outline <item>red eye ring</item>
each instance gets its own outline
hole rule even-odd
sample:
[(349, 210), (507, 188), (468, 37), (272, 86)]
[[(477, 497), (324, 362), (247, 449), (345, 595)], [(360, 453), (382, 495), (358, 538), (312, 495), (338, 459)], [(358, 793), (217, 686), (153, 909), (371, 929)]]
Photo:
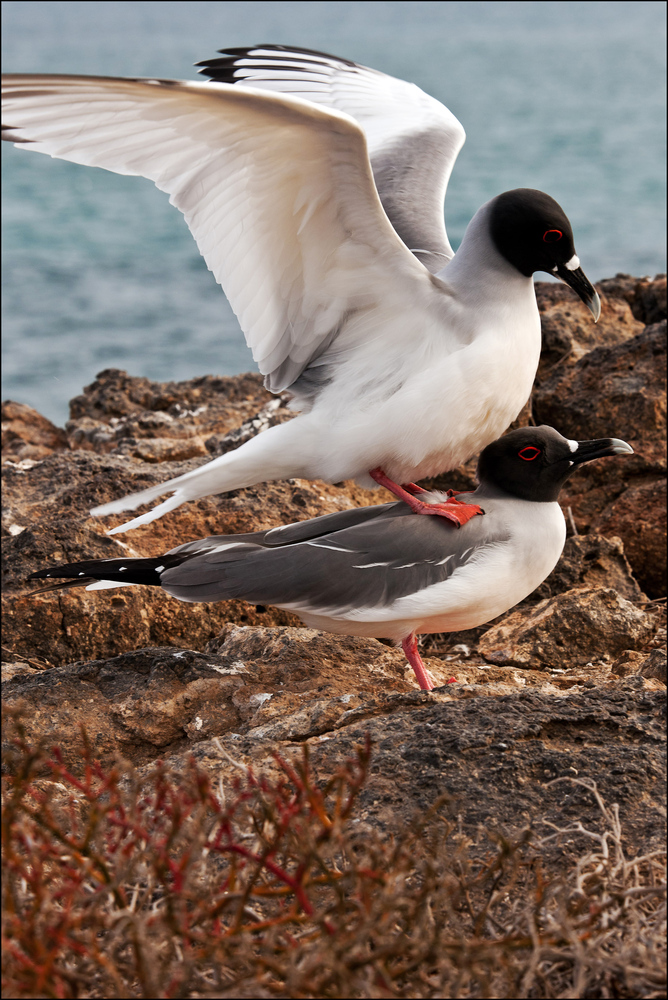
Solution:
[(563, 233), (557, 229), (550, 229), (544, 233), (542, 238), (544, 242), (549, 243), (553, 243), (559, 241), (563, 237)]
[(525, 461), (532, 461), (536, 459), (541, 453), (540, 449), (534, 446), (526, 446), (518, 452), (518, 457)]

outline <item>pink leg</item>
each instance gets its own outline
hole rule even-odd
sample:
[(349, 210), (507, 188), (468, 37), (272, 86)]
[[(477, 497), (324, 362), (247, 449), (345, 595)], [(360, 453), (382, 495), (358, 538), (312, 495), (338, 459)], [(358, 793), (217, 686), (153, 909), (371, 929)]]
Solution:
[(435, 686), (423, 663), (418, 651), (417, 639), (415, 633), (411, 633), (408, 637), (402, 640), (402, 648), (408, 661), (413, 669), (420, 687), (423, 690), (432, 690)]
[(412, 511), (418, 514), (437, 515), (447, 518), (459, 527), (467, 523), (470, 519), (478, 514), (484, 514), (483, 509), (477, 505), (459, 501), (451, 495), (445, 503), (433, 504), (426, 503), (412, 495), (412, 491), (426, 492), (419, 487), (411, 483), (407, 484), (407, 488), (400, 486), (393, 481), (379, 467), (371, 470), (369, 474), (378, 484), (383, 486), (408, 505)]

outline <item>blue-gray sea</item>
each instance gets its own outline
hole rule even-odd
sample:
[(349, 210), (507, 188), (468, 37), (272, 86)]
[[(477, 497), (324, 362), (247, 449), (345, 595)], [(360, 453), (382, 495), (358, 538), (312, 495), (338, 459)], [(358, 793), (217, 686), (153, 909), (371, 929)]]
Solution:
[[(657, 2), (324, 2), (7, 2), (3, 3), (2, 65), (5, 72), (43, 72), (192, 78), (194, 64), (224, 46), (274, 42), (324, 50), (412, 81), (445, 103), (464, 125), (468, 137), (449, 186), (446, 210), (448, 232), (455, 248), (476, 208), (500, 191), (521, 186), (544, 189), (559, 201), (572, 221), (581, 263), (592, 281), (622, 271), (640, 275), (665, 270), (665, 4)], [(180, 214), (150, 182), (66, 163), (4, 145), (3, 396), (29, 404), (61, 425), (68, 417), (67, 402), (103, 368), (113, 367), (158, 380), (180, 380), (207, 373), (232, 374), (254, 368), (233, 312), (203, 262)]]

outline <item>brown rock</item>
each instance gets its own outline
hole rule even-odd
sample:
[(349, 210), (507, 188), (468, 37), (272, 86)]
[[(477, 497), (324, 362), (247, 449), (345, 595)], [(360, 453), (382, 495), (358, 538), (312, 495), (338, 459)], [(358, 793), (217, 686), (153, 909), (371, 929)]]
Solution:
[[(606, 803), (619, 802), (626, 840), (637, 851), (662, 848), (665, 834), (664, 724), (665, 691), (642, 689), (642, 678), (631, 678), (616, 689), (587, 689), (565, 694), (546, 694), (533, 689), (497, 697), (457, 697), (449, 693), (416, 692), (392, 695), (371, 714), (339, 721), (338, 728), (308, 739), (310, 762), (319, 781), (326, 781), (369, 735), (373, 750), (369, 779), (361, 797), (359, 819), (383, 830), (395, 830), (440, 800), (439, 814), (453, 820), (464, 835), (478, 841), (481, 826), (492, 827), (508, 835), (531, 823), (539, 837), (554, 830), (543, 824), (552, 823), (561, 828), (579, 822), (597, 829), (599, 813), (592, 793), (566, 779), (594, 780)], [(271, 772), (275, 747), (272, 735), (258, 727), (242, 734), (194, 744), (192, 756), (218, 780), (221, 774), (234, 774), (236, 769), (220, 750), (240, 764)], [(280, 753), (290, 760), (300, 752), (290, 740), (280, 745)], [(186, 753), (170, 759), (177, 766), (186, 766)]]
[[(570, 368), (559, 369), (543, 382), (534, 395), (534, 416), (537, 422), (549, 424), (571, 438), (582, 440), (613, 436), (622, 437), (632, 445), (636, 453), (624, 465), (625, 475), (661, 471), (665, 464), (665, 428), (666, 400), (665, 377), (666, 326), (664, 322), (646, 328), (638, 336), (612, 347), (599, 347), (589, 352)], [(604, 468), (605, 464), (597, 463), (589, 468)]]
[(667, 282), (666, 275), (657, 275), (655, 279), (641, 279), (636, 292), (637, 311), (633, 312), (646, 324), (653, 324), (667, 318)]
[(618, 299), (624, 299), (630, 306), (634, 317), (644, 324), (653, 324), (667, 318), (666, 274), (659, 274), (653, 279), (647, 277), (639, 278), (624, 274), (617, 274), (614, 278), (606, 279), (598, 283), (596, 287), (608, 297)]
[(558, 369), (535, 389), (533, 411), (536, 422), (550, 424), (569, 437), (581, 440), (613, 436), (622, 438), (632, 445), (636, 454), (612, 460), (601, 460), (580, 468), (567, 483), (559, 498), (563, 507), (571, 507), (578, 531), (585, 534), (598, 523), (599, 514), (630, 486), (650, 482), (665, 475), (665, 414), (666, 410), (665, 365), (665, 322), (646, 328), (642, 334), (612, 348), (603, 347), (592, 350), (571, 367)]
[[(228, 377), (202, 376), (183, 382), (152, 382), (145, 378), (129, 376), (126, 372), (114, 369), (106, 369), (98, 374), (94, 383), (84, 388), (83, 394), (70, 401), (70, 419), (75, 420), (85, 416), (101, 420), (135, 414), (141, 419), (149, 419), (151, 414), (167, 413), (174, 419), (191, 419), (196, 422), (205, 413), (188, 412), (206, 407), (207, 412), (211, 407), (218, 408), (219, 415), (233, 407), (248, 408), (248, 417), (274, 397), (262, 386), (262, 375), (254, 373)], [(238, 410), (233, 417), (238, 419)]]
[(387, 646), (373, 639), (331, 635), (307, 628), (250, 628), (229, 624), (220, 634), (208, 643), (205, 651), (218, 655), (222, 662), (233, 664), (244, 663), (265, 684), (273, 688), (287, 686), (293, 693), (308, 690), (339, 692), (342, 674), (346, 674), (344, 693), (365, 683), (368, 674), (376, 673), (383, 683), (392, 686), (398, 679), (401, 683), (400, 690), (405, 690), (404, 683), (410, 676), (402, 651)]
[(589, 351), (602, 344), (610, 345), (622, 343), (640, 333), (645, 325), (634, 316), (630, 303), (613, 288), (608, 294), (601, 284), (597, 285), (601, 301), (601, 315), (598, 323), (594, 324), (590, 310), (565, 285), (541, 282), (535, 285), (541, 318), (542, 347), (538, 378), (540, 382), (557, 363), (566, 362), (571, 365)]
[(144, 763), (153, 760), (167, 749), (187, 744), (188, 726), (196, 733), (201, 715), (217, 717), (218, 733), (233, 729), (239, 718), (232, 701), (232, 694), (243, 682), (239, 671), (219, 662), (217, 657), (187, 650), (150, 648), (128, 653), (114, 659), (74, 664), (49, 670), (30, 676), (17, 676), (2, 687), (8, 705), (22, 700), (29, 708), (27, 718), (28, 736), (36, 740), (40, 735), (62, 747), (68, 765), (79, 769), (83, 752), (82, 726), (90, 739), (94, 756), (108, 763), (119, 752), (135, 763)]
[(633, 576), (631, 567), (626, 557), (624, 546), (612, 531), (606, 531), (607, 538), (602, 534), (577, 535), (567, 538), (563, 552), (556, 567), (547, 579), (530, 596), (529, 601), (542, 600), (574, 588), (611, 588), (628, 601), (641, 601), (644, 595)]
[(2, 662), (1, 669), (1, 679), (3, 683), (17, 676), (29, 675), (39, 673), (38, 669), (29, 665), (28, 663), (17, 661), (19, 662)]
[[(71, 418), (66, 428), (72, 448), (119, 454), (149, 462), (177, 461), (215, 453), (217, 440), (250, 419), (267, 406), (276, 410), (275, 423), (290, 416), (283, 403), (264, 389), (261, 375), (251, 374), (229, 377), (204, 376), (178, 383), (161, 383), (133, 377), (120, 370), (109, 369), (100, 373), (92, 384), (70, 403)], [(212, 447), (206, 444), (213, 438)]]
[(111, 658), (61, 666), (44, 671), (11, 671), (2, 696), (7, 705), (23, 700), (30, 708), (27, 725), (35, 739), (41, 734), (64, 744), (70, 764), (76, 764), (82, 752), (81, 725), (95, 741), (94, 754), (109, 760), (116, 748), (135, 763), (151, 760), (168, 748), (170, 752), (216, 735), (253, 730), (257, 739), (273, 731), (276, 739), (301, 739), (333, 729), (365, 700), (367, 714), (373, 714), (375, 703), (372, 692), (380, 692), (382, 701), (389, 693), (415, 690), (415, 680), (402, 652), (374, 640), (330, 636), (310, 629), (227, 626), (203, 653), (176, 647), (141, 648)]
[(533, 608), (514, 611), (485, 633), (479, 643), (479, 650), (488, 662), (532, 669), (559, 668), (585, 664), (593, 660), (616, 657), (622, 650), (643, 648), (653, 631), (652, 618), (618, 595), (613, 589), (574, 589), (541, 602)]
[[(7, 707), (23, 702), (28, 741), (42, 737), (61, 746), (64, 762), (77, 773), (82, 769), (83, 724), (95, 755), (108, 765), (119, 751), (140, 765), (171, 754), (170, 764), (185, 768), (191, 755), (218, 780), (229, 781), (239, 765), (252, 765), (256, 772), (272, 768), (277, 739), (280, 753), (290, 761), (295, 742), (309, 741), (311, 765), (318, 780), (327, 780), (369, 735), (373, 748), (370, 775), (360, 802), (360, 820), (393, 831), (441, 799), (440, 811), (454, 819), (466, 836), (475, 837), (480, 824), (507, 832), (547, 821), (563, 827), (576, 820), (589, 824), (597, 815), (594, 797), (580, 786), (552, 782), (557, 778), (595, 780), (604, 799), (620, 803), (627, 838), (635, 848), (653, 846), (662, 838), (665, 691), (648, 690), (642, 677), (629, 678), (616, 688), (582, 689), (569, 694), (547, 694), (534, 688), (492, 698), (454, 684), (431, 693), (406, 689), (397, 667), (400, 654), (368, 640), (342, 641), (307, 630), (230, 629), (214, 650), (201, 654), (185, 649), (145, 649), (103, 662), (79, 663), (12, 679), (2, 687)], [(365, 693), (362, 685), (373, 670), (386, 689)]]
[(623, 540), (624, 548), (635, 575), (643, 589), (650, 597), (657, 598), (666, 595), (666, 482), (662, 479), (630, 487), (596, 517), (593, 527), (605, 535), (619, 535)]
[(197, 457), (208, 456), (205, 442), (200, 435), (192, 437), (163, 437), (158, 437), (150, 439), (138, 439), (131, 437), (121, 439), (113, 449), (107, 452), (116, 455), (124, 455), (129, 458), (148, 463), (158, 463), (184, 461)]
[(8, 400), (2, 403), (2, 461), (21, 462), (27, 460), (37, 461), (53, 453), (69, 448), (65, 431), (57, 427), (49, 420), (27, 405)]
[(665, 684), (667, 680), (667, 655), (665, 649), (655, 648), (640, 666), (637, 672), (645, 678), (655, 678)]
[(640, 666), (648, 659), (646, 652), (642, 652), (635, 650), (624, 650), (613, 663), (611, 667), (611, 674), (615, 676), (624, 677), (630, 676), (638, 673)]

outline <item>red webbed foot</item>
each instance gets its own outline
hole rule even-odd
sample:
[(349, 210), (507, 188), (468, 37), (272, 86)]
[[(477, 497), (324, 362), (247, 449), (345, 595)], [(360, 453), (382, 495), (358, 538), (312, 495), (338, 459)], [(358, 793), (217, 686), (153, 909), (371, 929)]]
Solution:
[(455, 494), (463, 491), (456, 491), (448, 490), (448, 500), (441, 503), (427, 503), (414, 494), (429, 492), (414, 483), (409, 483), (401, 486), (392, 481), (379, 467), (369, 471), (372, 478), (408, 505), (414, 513), (443, 517), (460, 527), (465, 524), (474, 516), (484, 514), (484, 510), (477, 505), (463, 502), (456, 499)]

